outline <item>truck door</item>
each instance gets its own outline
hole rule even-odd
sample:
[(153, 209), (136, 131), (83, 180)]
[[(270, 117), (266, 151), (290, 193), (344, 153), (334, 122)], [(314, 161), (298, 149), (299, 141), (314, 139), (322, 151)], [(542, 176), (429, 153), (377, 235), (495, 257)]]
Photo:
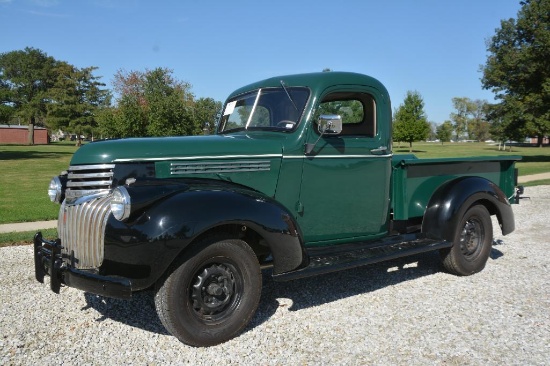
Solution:
[[(316, 111), (307, 135), (307, 143), (315, 145), (311, 153), (305, 155), (300, 194), (300, 211), (298, 218), (307, 246), (327, 245), (342, 242), (367, 240), (386, 235), (389, 213), (389, 199), (391, 166), (390, 113), (389, 101), (377, 96), (377, 91), (347, 86), (342, 88), (334, 87), (325, 92)], [(339, 114), (342, 118), (342, 132), (338, 135), (321, 135), (317, 127), (318, 117), (322, 114)]]

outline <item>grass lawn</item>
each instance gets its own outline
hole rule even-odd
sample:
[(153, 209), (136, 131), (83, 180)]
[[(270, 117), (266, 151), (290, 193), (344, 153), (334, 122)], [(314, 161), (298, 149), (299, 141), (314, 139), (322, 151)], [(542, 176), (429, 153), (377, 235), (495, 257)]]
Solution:
[(52, 177), (67, 169), (71, 157), (77, 148), (72, 144), (53, 143), (49, 145), (26, 146), (6, 145), (0, 145), (0, 196), (0, 224), (5, 223), (56, 219), (59, 206), (50, 202), (47, 192), (48, 185)]
[[(427, 143), (419, 142), (413, 144), (413, 153), (419, 158), (459, 157), (478, 156), (496, 156), (501, 155), (506, 156), (515, 155), (519, 155), (523, 157), (522, 161), (518, 162), (516, 166), (519, 170), (519, 176), (550, 172), (550, 147), (546, 146), (541, 148), (535, 147), (513, 147), (512, 152), (506, 151), (499, 151), (497, 146), (491, 145), (484, 143), (446, 143), (443, 145), (439, 143)], [(398, 144), (394, 144), (393, 149), (395, 154), (409, 153), (408, 144), (402, 144), (400, 148)]]
[[(47, 193), (47, 187), (51, 178), (67, 168), (71, 157), (77, 148), (70, 142), (64, 143), (53, 143), (49, 145), (33, 146), (0, 145), (0, 168), (2, 173), (0, 177), (0, 224), (6, 223), (56, 219), (59, 205), (50, 202)], [(523, 156), (523, 160), (517, 164), (520, 175), (527, 175), (545, 172), (550, 172), (550, 147), (514, 147), (512, 152), (504, 151), (498, 151), (497, 147), (482, 143), (447, 143), (443, 145), (436, 143), (413, 143), (413, 153), (420, 158), (455, 157), (476, 156), (519, 155)], [(394, 153), (409, 153), (408, 146), (395, 144)], [(550, 184), (549, 180), (534, 182), (537, 184)]]
[[(3, 247), (21, 245), (28, 245), (32, 244), (34, 235), (36, 234), (36, 231), (32, 231), (28, 232), (1, 233), (0, 234), (0, 248)], [(50, 239), (57, 238), (57, 229), (46, 229), (41, 231), (44, 238)]]

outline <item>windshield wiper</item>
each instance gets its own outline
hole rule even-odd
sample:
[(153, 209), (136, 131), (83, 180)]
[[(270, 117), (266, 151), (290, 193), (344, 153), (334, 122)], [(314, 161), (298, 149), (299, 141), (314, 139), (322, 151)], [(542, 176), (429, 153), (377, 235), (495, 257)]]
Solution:
[(289, 99), (293, 105), (296, 110), (296, 111), (300, 111), (299, 110), (297, 106), (289, 93), (283, 80), (280, 80), (280, 83), (286, 94)]

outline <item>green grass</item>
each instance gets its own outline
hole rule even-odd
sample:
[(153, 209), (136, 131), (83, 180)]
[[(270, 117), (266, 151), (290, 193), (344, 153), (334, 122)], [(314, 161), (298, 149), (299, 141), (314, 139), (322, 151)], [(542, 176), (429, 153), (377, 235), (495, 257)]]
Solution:
[[(27, 245), (32, 244), (34, 236), (36, 233), (36, 231), (30, 231), (26, 232), (20, 232), (4, 233), (0, 233), (0, 248), (3, 247), (19, 245)], [(56, 229), (46, 229), (41, 231), (44, 238), (49, 239), (53, 239), (58, 237)]]
[[(519, 155), (523, 157), (522, 161), (518, 162), (516, 166), (519, 170), (519, 176), (550, 172), (550, 147), (546, 146), (541, 148), (537, 147), (518, 147), (514, 146), (512, 152), (506, 151), (499, 151), (497, 146), (484, 143), (446, 143), (443, 145), (439, 143), (413, 143), (413, 153), (419, 158), (461, 157), (476, 156), (497, 156), (501, 155), (506, 156), (515, 155)], [(398, 144), (394, 144), (393, 149), (395, 153), (409, 153), (408, 144), (402, 144), (400, 148)]]
[(528, 187), (542, 185), (550, 185), (550, 179), (546, 179), (544, 180), (540, 180), (532, 181), (520, 184), (523, 185), (524, 187)]
[(0, 145), (0, 224), (5, 223), (47, 220), (56, 218), (58, 213), (59, 205), (51, 203), (47, 195), (48, 184), (52, 177), (67, 169), (71, 157), (77, 148), (72, 144), (56, 144), (32, 146)]
[[(72, 141), (36, 146), (0, 145), (0, 211), (0, 224), (5, 223), (46, 220), (57, 219), (59, 205), (51, 203), (47, 195), (47, 189), (50, 179), (68, 167), (71, 156), (77, 149)], [(413, 143), (413, 153), (421, 158), (512, 155), (523, 155), (523, 160), (517, 164), (520, 175), (528, 175), (546, 172), (550, 172), (550, 147), (514, 147), (512, 152), (504, 151), (498, 151), (497, 147), (482, 143), (447, 143), (443, 145), (436, 143)], [(394, 153), (408, 153), (408, 146), (395, 144)], [(547, 180), (528, 184), (550, 184)]]

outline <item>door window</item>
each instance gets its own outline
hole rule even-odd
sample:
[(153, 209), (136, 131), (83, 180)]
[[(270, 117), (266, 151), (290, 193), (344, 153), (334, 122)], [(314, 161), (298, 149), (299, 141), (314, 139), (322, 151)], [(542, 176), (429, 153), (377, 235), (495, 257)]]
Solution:
[(376, 106), (375, 101), (372, 95), (365, 93), (345, 92), (331, 93), (321, 101), (315, 117), (315, 122), (317, 122), (319, 116), (323, 114), (336, 114), (341, 116), (343, 127), (341, 135), (355, 135), (373, 137), (376, 135)]

